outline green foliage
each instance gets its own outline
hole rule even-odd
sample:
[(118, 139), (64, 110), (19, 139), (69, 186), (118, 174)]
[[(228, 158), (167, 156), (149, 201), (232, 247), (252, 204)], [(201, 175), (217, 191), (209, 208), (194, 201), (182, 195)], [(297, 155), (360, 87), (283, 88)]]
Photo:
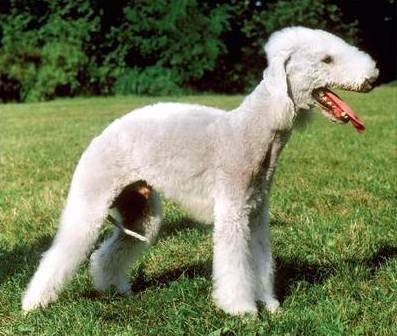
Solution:
[(85, 94), (140, 94), (153, 95), (176, 94), (192, 90), (228, 92), (241, 92), (251, 88), (258, 81), (265, 66), (265, 58), (261, 47), (272, 32), (288, 25), (300, 25), (328, 29), (354, 41), (357, 34), (357, 23), (344, 20), (340, 7), (328, 0), (266, 1), (205, 1), (189, 0), (131, 1), (125, 0), (114, 2), (87, 0), (42, 0), (32, 1), (10, 0), (1, 4), (0, 25), (0, 100), (15, 99), (30, 101), (51, 99), (57, 96), (71, 96)]
[(182, 88), (178, 85), (181, 81), (177, 73), (176, 73), (170, 69), (162, 68), (158, 66), (150, 66), (141, 70), (138, 68), (128, 68), (125, 72), (120, 75), (115, 84), (114, 89), (117, 94), (130, 94), (157, 95), (173, 95), (182, 93)]
[(218, 67), (215, 72), (210, 74), (215, 83), (219, 83), (220, 87), (215, 87), (216, 90), (230, 92), (240, 92), (252, 88), (260, 79), (266, 63), (263, 47), (271, 33), (288, 26), (301, 25), (311, 28), (324, 29), (339, 35), (351, 42), (356, 42), (357, 32), (357, 22), (345, 22), (342, 12), (339, 7), (328, 0), (303, 0), (289, 1), (281, 0), (268, 2), (264, 1), (249, 1), (249, 2), (234, 0), (231, 5), (233, 22), (231, 31), (225, 37), (227, 50), (218, 61)]
[[(177, 93), (183, 85), (194, 79), (200, 79), (206, 71), (211, 71), (215, 67), (216, 61), (224, 47), (219, 35), (227, 28), (228, 15), (226, 6), (211, 8), (194, 0), (165, 0), (156, 2), (137, 1), (132, 5), (126, 6), (123, 11), (124, 15), (124, 22), (118, 27), (114, 27), (111, 32), (109, 41), (117, 41), (117, 44), (105, 59), (107, 66), (113, 65), (117, 80), (115, 88), (116, 93), (161, 94), (168, 94)], [(133, 78), (134, 74), (137, 78)]]
[(258, 37), (253, 25), (257, 27), (262, 22), (267, 32), (274, 31), (289, 25), (303, 25), (311, 28), (324, 29), (340, 35), (351, 42), (355, 42), (355, 38), (357, 34), (357, 23), (345, 23), (342, 11), (337, 5), (328, 0), (297, 0), (293, 2), (289, 1), (282, 0), (269, 4), (266, 11), (262, 17), (259, 15), (255, 17), (244, 27), (250, 37)]
[(84, 70), (89, 61), (84, 48), (89, 41), (89, 36), (96, 29), (98, 20), (92, 17), (92, 13), (87, 2), (83, 0), (71, 2), (65, 1), (50, 0), (38, 2), (45, 8), (46, 12), (33, 16), (29, 10), (29, 6), (18, 9), (19, 1), (13, 1), (10, 13), (1, 15), (3, 35), (0, 56), (0, 73), (5, 74), (10, 78), (19, 82), (21, 86), (21, 91), (20, 95), (23, 100), (34, 101), (51, 98), (61, 95), (75, 95), (80, 85), (79, 76)]

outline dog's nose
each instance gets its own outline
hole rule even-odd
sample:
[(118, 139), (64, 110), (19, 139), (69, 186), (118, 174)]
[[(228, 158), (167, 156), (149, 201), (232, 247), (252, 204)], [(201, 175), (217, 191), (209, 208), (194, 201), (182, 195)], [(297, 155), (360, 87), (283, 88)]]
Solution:
[(373, 76), (368, 77), (366, 80), (371, 84), (373, 84), (376, 80), (377, 79), (379, 74), (379, 70), (376, 68), (372, 75)]
[(360, 91), (363, 92), (368, 92), (372, 90), (373, 89), (373, 85), (372, 84), (369, 80), (370, 79), (366, 79), (361, 86)]
[(373, 84), (377, 79), (379, 75), (379, 69), (377, 68), (375, 68), (371, 75), (367, 79), (370, 84)]
[(373, 89), (375, 81), (377, 80), (379, 72), (380, 71), (376, 68), (372, 75), (370, 77), (366, 78), (362, 86), (361, 91), (366, 92), (368, 92)]

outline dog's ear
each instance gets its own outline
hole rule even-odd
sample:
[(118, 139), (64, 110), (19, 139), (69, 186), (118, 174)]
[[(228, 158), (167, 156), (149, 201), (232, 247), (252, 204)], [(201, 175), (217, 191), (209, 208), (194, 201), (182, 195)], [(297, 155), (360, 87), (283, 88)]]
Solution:
[(268, 60), (268, 66), (265, 70), (263, 75), (265, 82), (266, 87), (269, 93), (273, 96), (281, 98), (288, 98), (288, 84), (286, 70), (286, 65), (290, 57), (291, 56), (285, 55), (279, 55)]
[(274, 124), (277, 129), (282, 130), (291, 128), (293, 124), (295, 116), (295, 111), (293, 101), (289, 95), (288, 82), (286, 70), (286, 65), (290, 57), (287, 55), (277, 55), (269, 59), (269, 64), (264, 73), (264, 78), (263, 82), (267, 92), (270, 96), (269, 102), (273, 112)]

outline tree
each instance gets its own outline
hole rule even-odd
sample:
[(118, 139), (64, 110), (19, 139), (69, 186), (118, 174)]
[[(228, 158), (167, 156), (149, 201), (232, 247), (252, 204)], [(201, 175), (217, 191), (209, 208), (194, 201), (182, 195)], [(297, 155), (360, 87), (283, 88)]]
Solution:
[[(368, 22), (372, 17), (357, 9), (353, 2), (337, 0), (298, 0), (294, 1), (278, 0), (220, 0), (214, 1), (180, 0), (136, 1), (128, 0), (109, 1), (105, 0), (2, 0), (0, 4), (0, 99), (35, 100), (51, 99), (58, 96), (113, 94), (139, 94), (162, 95), (196, 91), (236, 93), (250, 90), (260, 79), (266, 64), (263, 46), (271, 33), (286, 26), (295, 25), (326, 29), (352, 42), (357, 42), (361, 31), (367, 30), (375, 54), (381, 49), (382, 43)], [(382, 27), (381, 36), (392, 36), (390, 23), (381, 25), (385, 13), (394, 5), (394, 0), (382, 0), (376, 8), (378, 27)], [(391, 47), (378, 55), (391, 63), (395, 63)]]
[[(80, 76), (85, 70), (89, 61), (86, 51), (87, 46), (90, 42), (90, 35), (97, 29), (98, 21), (94, 16), (88, 1), (82, 0), (71, 2), (54, 0), (26, 2), (14, 0), (10, 2), (9, 12), (0, 16), (2, 31), (2, 35), (0, 54), (0, 73), (6, 80), (3, 86), (13, 82), (18, 82), (20, 90), (18, 96), (25, 101), (33, 101), (52, 98), (63, 95), (74, 95), (80, 92)], [(41, 12), (36, 12), (39, 7)]]
[(334, 33), (346, 39), (351, 42), (355, 42), (357, 34), (357, 21), (346, 21), (340, 8), (328, 0), (302, 0), (288, 1), (284, 0), (272, 1), (245, 1), (234, 0), (225, 2), (230, 4), (231, 10), (230, 29), (221, 36), (226, 46), (226, 51), (221, 55), (213, 72), (207, 73), (205, 77), (194, 83), (198, 89), (210, 88), (214, 91), (223, 92), (242, 92), (252, 89), (261, 78), (263, 69), (267, 66), (263, 47), (271, 33), (287, 26), (302, 25), (311, 28), (324, 29)]

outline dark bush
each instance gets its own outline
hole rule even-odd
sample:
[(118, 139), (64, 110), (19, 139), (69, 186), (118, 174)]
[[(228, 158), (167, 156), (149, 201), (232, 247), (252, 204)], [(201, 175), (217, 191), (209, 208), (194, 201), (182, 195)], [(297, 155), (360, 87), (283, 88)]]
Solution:
[(50, 0), (48, 1), (37, 1), (38, 8), (42, 8), (43, 12), (37, 13), (31, 9), (36, 7), (36, 2), (22, 4), (24, 2), (12, 1), (9, 13), (0, 16), (3, 35), (0, 52), (0, 75), (4, 75), (20, 83), (20, 96), (23, 101), (34, 101), (53, 98), (59, 93), (74, 95), (80, 93), (79, 73), (85, 71), (89, 60), (86, 54), (85, 46), (90, 43), (90, 35), (97, 27), (98, 19), (93, 16), (88, 1), (76, 1), (72, 2)]
[(215, 1), (180, 0), (160, 0), (156, 1), (134, 0), (107, 1), (103, 0), (3, 0), (0, 6), (0, 99), (32, 101), (50, 99), (60, 96), (111, 94), (142, 94), (155, 95), (176, 94), (191, 91), (242, 92), (248, 90), (260, 79), (265, 63), (263, 44), (273, 31), (289, 25), (302, 25), (330, 30), (350, 40), (355, 40), (357, 33), (357, 23), (344, 18), (341, 9), (329, 0)]
[(115, 93), (124, 95), (129, 94), (158, 95), (175, 95), (180, 94), (183, 92), (180, 86), (181, 82), (177, 74), (172, 71), (172, 69), (165, 69), (158, 66), (149, 66), (143, 69), (135, 68), (130, 68), (120, 75), (120, 76), (115, 83), (114, 88)]

